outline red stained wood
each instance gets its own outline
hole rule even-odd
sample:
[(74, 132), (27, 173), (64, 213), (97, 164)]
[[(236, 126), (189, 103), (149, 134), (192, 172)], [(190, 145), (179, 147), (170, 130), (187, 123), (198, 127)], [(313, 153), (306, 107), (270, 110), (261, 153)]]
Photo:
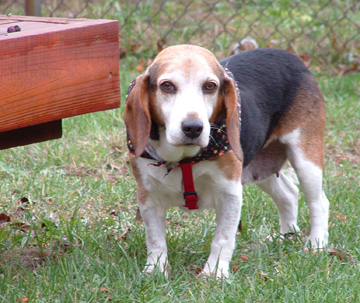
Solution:
[[(13, 16), (9, 17), (0, 15), (0, 133), (53, 121), (72, 116), (120, 107), (119, 60), (119, 28), (118, 21), (77, 19), (47, 18)], [(21, 28), (21, 32), (7, 33), (8, 27), (17, 25)]]

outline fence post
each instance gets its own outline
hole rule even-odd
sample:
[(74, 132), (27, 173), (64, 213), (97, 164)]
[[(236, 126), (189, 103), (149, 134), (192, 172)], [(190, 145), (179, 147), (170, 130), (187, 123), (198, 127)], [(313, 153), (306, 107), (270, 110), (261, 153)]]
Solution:
[(31, 16), (41, 16), (41, 0), (26, 0), (25, 3), (25, 11), (26, 15)]

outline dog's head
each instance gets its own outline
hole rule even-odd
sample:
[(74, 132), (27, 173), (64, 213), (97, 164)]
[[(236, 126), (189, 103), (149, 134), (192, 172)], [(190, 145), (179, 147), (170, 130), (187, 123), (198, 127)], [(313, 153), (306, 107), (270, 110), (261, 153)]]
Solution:
[(233, 81), (227, 74), (210, 51), (197, 46), (187, 45), (180, 45), (167, 48), (160, 52), (153, 62), (144, 73), (137, 78), (135, 86), (129, 95), (125, 108), (124, 119), (135, 150), (135, 155), (140, 157), (149, 139), (151, 145), (155, 148), (157, 153), (163, 160), (175, 162), (187, 157), (191, 157), (197, 154), (201, 148), (206, 147), (209, 143), (211, 125), (220, 118), (226, 119), (228, 139), (232, 149), (238, 158), (242, 161), (238, 123), (237, 102), (237, 97)]

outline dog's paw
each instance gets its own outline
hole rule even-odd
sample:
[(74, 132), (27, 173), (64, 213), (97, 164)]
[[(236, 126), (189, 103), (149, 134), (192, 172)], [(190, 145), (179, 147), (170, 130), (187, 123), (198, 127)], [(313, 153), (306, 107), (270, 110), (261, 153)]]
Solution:
[(301, 237), (301, 232), (287, 232), (289, 233), (281, 234), (277, 234), (277, 233), (270, 235), (269, 235), (264, 239), (268, 242), (271, 243), (279, 241), (280, 243), (284, 241), (294, 241), (298, 238)]
[(170, 275), (170, 266), (167, 266), (163, 269), (161, 269), (157, 266), (152, 265), (148, 265), (144, 267), (143, 274), (145, 274), (149, 276), (156, 272), (162, 273), (167, 279)]
[(310, 235), (307, 240), (305, 245), (305, 249), (309, 249), (313, 251), (322, 250), (326, 248), (328, 243), (328, 236), (327, 232), (322, 233), (317, 235)]
[(170, 273), (170, 266), (167, 260), (167, 258), (162, 258), (160, 257), (157, 262), (153, 262), (155, 261), (151, 258), (148, 258), (147, 263), (143, 271), (144, 274), (150, 275), (154, 272), (157, 271), (164, 274), (166, 276), (164, 277), (169, 277)]
[(209, 277), (212, 278), (220, 279), (227, 278), (229, 275), (229, 263), (227, 262), (222, 262), (220, 261), (214, 265), (212, 265), (208, 263), (205, 264), (204, 268), (200, 274), (199, 273), (198, 277), (209, 278)]

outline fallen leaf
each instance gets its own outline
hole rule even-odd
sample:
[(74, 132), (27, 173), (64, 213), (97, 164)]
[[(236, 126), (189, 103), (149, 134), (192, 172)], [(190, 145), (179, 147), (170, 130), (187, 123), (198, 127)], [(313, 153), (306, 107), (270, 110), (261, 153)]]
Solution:
[(21, 297), (15, 302), (20, 303), (24, 303), (28, 302), (28, 298), (26, 297)]
[(129, 232), (131, 232), (131, 229), (129, 228), (123, 232), (120, 237), (121, 237), (122, 240), (126, 240), (126, 237)]
[(103, 294), (107, 294), (104, 296), (104, 300), (105, 299), (109, 302), (113, 300), (111, 296), (107, 295), (109, 293), (109, 290), (105, 287), (101, 287), (100, 290), (100, 292), (105, 293)]
[(158, 52), (161, 52), (166, 46), (167, 41), (165, 40), (167, 39), (163, 38), (157, 41), (157, 46)]
[(28, 198), (24, 197), (22, 197), (18, 199), (18, 203), (19, 202), (22, 204), (29, 204), (29, 202)]
[(121, 152), (121, 151), (123, 147), (121, 146), (111, 146), (109, 150), (109, 153), (112, 154), (116, 153), (117, 152)]
[(238, 231), (241, 232), (243, 228), (241, 219), (239, 222), (238, 229)]
[(232, 268), (234, 272), (237, 272), (239, 270), (239, 266), (235, 265), (234, 264)]
[(312, 60), (310, 56), (308, 54), (304, 53), (300, 53), (299, 56), (302, 60), (306, 67), (309, 67), (311, 64)]
[(348, 221), (347, 218), (347, 216), (340, 213), (335, 213), (334, 217), (335, 217), (340, 220), (340, 221), (344, 223)]
[(262, 278), (263, 278), (265, 282), (268, 280), (269, 272), (265, 271), (261, 271), (260, 274)]
[(249, 258), (244, 255), (241, 255), (240, 258), (241, 261), (249, 261)]
[(113, 217), (117, 216), (118, 215), (118, 211), (116, 209), (112, 209), (110, 212), (110, 216)]
[(151, 65), (153, 61), (153, 59), (149, 58), (148, 57), (147, 63), (147, 67)]
[(121, 58), (125, 58), (127, 54), (127, 52), (125, 48), (119, 48), (120, 55), (118, 56)]
[(18, 211), (25, 211), (25, 209), (29, 208), (30, 204), (29, 200), (27, 199), (29, 198), (24, 197), (20, 197), (22, 198), (19, 198), (17, 202), (20, 204), (19, 209), (18, 207)]
[(21, 231), (24, 232), (28, 232), (30, 230), (30, 226), (24, 223), (18, 222), (13, 222), (15, 223), (11, 223), (11, 227), (12, 226), (20, 227)]
[(121, 170), (121, 167), (112, 163), (108, 164), (110, 165), (110, 167), (116, 170)]
[(103, 287), (101, 287), (100, 291), (102, 292), (109, 293), (109, 290), (107, 288)]
[(337, 44), (337, 40), (335, 35), (332, 35), (331, 39), (332, 45), (335, 50), (338, 50)]
[(140, 73), (144, 72), (145, 68), (145, 63), (146, 63), (144, 58), (141, 58), (139, 63), (136, 67), (136, 70)]
[(288, 52), (295, 53), (293, 48), (290, 46), (286, 49)]
[(330, 248), (329, 248), (325, 250), (332, 256), (334, 256), (338, 258), (339, 260), (348, 261), (351, 263), (355, 262), (354, 261), (351, 255), (342, 251), (340, 249)]
[(7, 215), (5, 213), (1, 213), (0, 216), (0, 224), (7, 222), (10, 222), (11, 220), (11, 218)]
[(130, 47), (131, 51), (131, 52), (135, 52), (139, 49), (140, 45), (138, 44), (136, 44), (132, 43)]
[(135, 220), (138, 221), (142, 221), (142, 220), (141, 214), (139, 208), (137, 208)]
[(201, 275), (202, 271), (202, 267), (201, 267), (197, 265), (193, 264), (192, 267), (195, 272), (197, 275)]

